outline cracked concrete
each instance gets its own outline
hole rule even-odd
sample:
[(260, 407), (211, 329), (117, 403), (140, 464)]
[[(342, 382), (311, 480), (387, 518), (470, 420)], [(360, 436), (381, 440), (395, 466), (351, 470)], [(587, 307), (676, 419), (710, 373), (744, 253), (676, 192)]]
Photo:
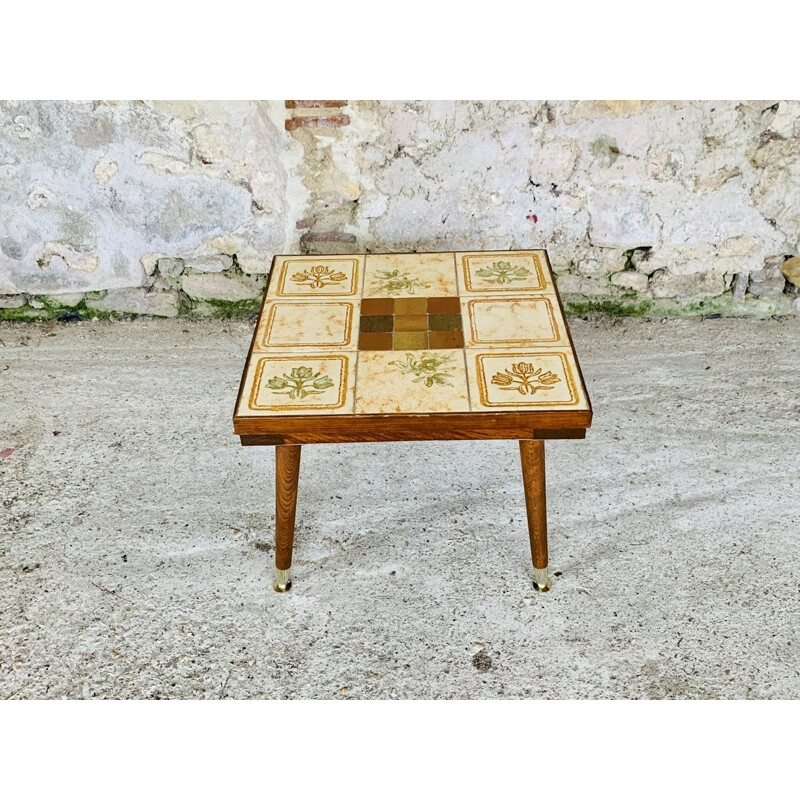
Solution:
[(586, 440), (548, 444), (548, 493), (554, 589), (546, 596), (533, 593), (517, 449), (511, 442), (425, 443), (305, 447), (302, 462), (293, 592), (283, 596), (270, 590), (273, 461), (270, 448), (242, 448), (231, 432), (231, 413), (252, 324), (188, 323), (179, 320), (0, 326), (0, 698), (237, 698), (498, 698), (800, 698), (800, 398), (800, 367), (792, 344), (800, 335), (800, 319), (572, 321), (572, 329), (595, 409), (595, 423)]

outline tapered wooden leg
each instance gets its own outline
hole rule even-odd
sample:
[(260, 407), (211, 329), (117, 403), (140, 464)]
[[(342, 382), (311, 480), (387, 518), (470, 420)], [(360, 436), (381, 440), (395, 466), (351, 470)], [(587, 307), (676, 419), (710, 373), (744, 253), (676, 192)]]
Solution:
[(301, 445), (277, 445), (276, 450), (276, 522), (275, 545), (275, 576), (272, 587), (279, 592), (287, 592), (291, 587), (290, 571), (292, 560), (297, 494), (300, 464)]
[(531, 552), (534, 570), (534, 588), (540, 591), (548, 591), (551, 586), (548, 570), (547, 523), (545, 465), (545, 449), (543, 440), (519, 440)]

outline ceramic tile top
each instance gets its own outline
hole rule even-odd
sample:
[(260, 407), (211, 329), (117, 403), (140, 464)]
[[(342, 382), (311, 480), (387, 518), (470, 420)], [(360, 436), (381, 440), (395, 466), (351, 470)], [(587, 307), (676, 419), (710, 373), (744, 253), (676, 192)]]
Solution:
[(270, 278), (268, 293), (269, 298), (355, 297), (360, 296), (364, 257), (357, 255), (351, 256), (284, 256), (277, 258), (273, 269), (276, 274)]
[(590, 408), (545, 252), (529, 251), (369, 255), (276, 256), (244, 378), (237, 416), (308, 415), (372, 415), (586, 409)]
[(356, 349), (359, 323), (357, 302), (350, 302), (336, 298), (325, 300), (283, 300), (266, 301), (259, 319), (254, 350), (279, 350), (287, 352), (304, 350)]
[(458, 291), (455, 270), (455, 253), (431, 253), (429, 254), (411, 254), (367, 255), (366, 260), (364, 294), (364, 298), (397, 297), (421, 297), (458, 296)]
[(457, 267), (460, 294), (500, 294), (552, 290), (553, 286), (552, 276), (547, 266), (544, 251), (516, 251), (504, 253), (491, 252), (456, 253)]

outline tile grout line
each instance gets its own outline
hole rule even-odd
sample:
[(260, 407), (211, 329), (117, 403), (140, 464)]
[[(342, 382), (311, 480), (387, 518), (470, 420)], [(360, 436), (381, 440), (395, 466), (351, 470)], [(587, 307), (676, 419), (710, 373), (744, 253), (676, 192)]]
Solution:
[[(358, 338), (356, 341), (355, 357), (353, 371), (353, 416), (358, 414), (357, 406), (358, 394), (358, 368), (360, 360), (360, 350)], [(358, 335), (360, 339), (361, 333), (361, 305), (363, 301), (363, 295), (366, 276), (367, 258), (367, 254), (363, 253), (363, 264), (361, 272), (359, 290), (357, 297), (358, 303), (359, 326)]]

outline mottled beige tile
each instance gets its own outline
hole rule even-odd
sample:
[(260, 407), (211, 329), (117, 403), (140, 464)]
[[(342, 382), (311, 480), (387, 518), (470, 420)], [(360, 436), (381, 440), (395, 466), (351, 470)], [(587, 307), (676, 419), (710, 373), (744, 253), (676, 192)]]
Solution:
[(545, 251), (532, 251), (486, 252), (457, 253), (456, 256), (459, 291), (461, 295), (476, 294), (490, 294), (553, 291), (554, 287), (552, 276), (549, 271)]
[(359, 255), (344, 255), (340, 256), (279, 256), (274, 265), (275, 275), (270, 277), (268, 298), (356, 297), (360, 296), (363, 273), (364, 256)]
[(312, 353), (292, 355), (282, 355), (254, 352), (249, 362), (239, 407), (237, 413), (243, 416), (334, 414), (353, 414), (356, 355), (354, 352), (329, 354)]
[(462, 412), (470, 411), (463, 350), (359, 352), (358, 359), (355, 409), (357, 414), (425, 413)]
[(472, 349), (465, 351), (466, 357), (472, 411), (481, 411), (524, 409), (588, 409), (588, 402), (571, 348), (522, 349), (504, 350), (493, 349), (481, 350)]
[(471, 297), (462, 298), (462, 318), (466, 345), (470, 347), (547, 346), (570, 346), (557, 298), (553, 295), (519, 296)]
[(358, 301), (328, 299), (320, 301), (290, 300), (267, 301), (260, 316), (255, 344), (255, 350), (307, 351), (321, 348), (339, 350), (355, 349), (357, 345), (359, 318)]
[(365, 268), (364, 297), (427, 297), (454, 296), (458, 294), (455, 270), (454, 253), (377, 255), (367, 254)]

